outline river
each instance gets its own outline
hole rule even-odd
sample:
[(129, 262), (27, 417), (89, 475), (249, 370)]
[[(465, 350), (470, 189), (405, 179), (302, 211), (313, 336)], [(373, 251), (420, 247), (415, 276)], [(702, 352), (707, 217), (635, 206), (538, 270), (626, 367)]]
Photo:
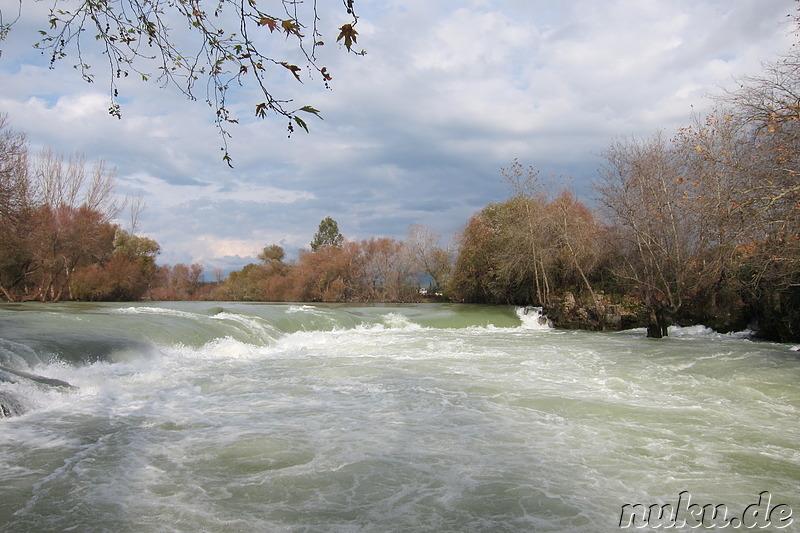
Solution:
[(620, 526), (660, 525), (640, 511), (652, 505), (686, 519), (688, 497), (695, 506), (724, 504), (729, 526), (749, 520), (789, 532), (800, 525), (800, 356), (795, 345), (754, 342), (742, 335), (720, 335), (701, 327), (671, 329), (668, 339), (646, 339), (643, 330), (600, 333), (553, 329), (541, 324), (535, 309), (445, 304), (391, 305), (324, 305), (188, 302), (120, 304), (0, 304), (0, 390), (25, 413), (0, 420), (0, 531), (242, 531), (335, 532), (440, 531), (620, 531)]

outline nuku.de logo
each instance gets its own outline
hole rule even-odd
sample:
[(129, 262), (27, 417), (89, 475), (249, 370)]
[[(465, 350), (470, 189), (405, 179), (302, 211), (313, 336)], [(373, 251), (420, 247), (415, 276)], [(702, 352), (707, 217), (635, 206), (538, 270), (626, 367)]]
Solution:
[(768, 491), (762, 491), (758, 497), (758, 502), (748, 505), (738, 516), (730, 512), (726, 504), (701, 504), (691, 502), (692, 496), (689, 491), (681, 491), (678, 496), (677, 504), (653, 504), (646, 506), (640, 503), (622, 505), (618, 526), (623, 529), (630, 528), (674, 529), (687, 528), (722, 529), (726, 528), (750, 530), (767, 528), (784, 529), (793, 523), (792, 508), (786, 503), (772, 504), (772, 494)]

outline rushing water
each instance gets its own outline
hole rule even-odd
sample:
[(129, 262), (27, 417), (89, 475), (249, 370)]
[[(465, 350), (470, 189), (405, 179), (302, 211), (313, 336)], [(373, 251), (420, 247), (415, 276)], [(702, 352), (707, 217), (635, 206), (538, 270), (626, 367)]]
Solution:
[(0, 419), (0, 531), (377, 531), (619, 531), (622, 505), (676, 503), (681, 492), (700, 504), (722, 504), (738, 515), (764, 492), (796, 513), (786, 532), (800, 525), (800, 355), (792, 345), (760, 343), (699, 328), (674, 329), (666, 340), (645, 339), (643, 331), (596, 333), (556, 330), (540, 325), (536, 313), (508, 307), (445, 305), (370, 306), (208, 303), (0, 305), (0, 390), (27, 410), (22, 416)]

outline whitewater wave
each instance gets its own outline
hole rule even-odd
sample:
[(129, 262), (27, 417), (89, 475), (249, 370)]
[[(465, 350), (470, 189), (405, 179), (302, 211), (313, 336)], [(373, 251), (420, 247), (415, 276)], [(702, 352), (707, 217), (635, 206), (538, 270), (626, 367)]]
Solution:
[(543, 309), (540, 307), (529, 307), (521, 307), (516, 309), (516, 313), (520, 320), (522, 329), (535, 330), (548, 330), (553, 329), (553, 325), (549, 318), (543, 314)]
[(286, 311), (288, 313), (312, 313), (319, 314), (319, 309), (313, 306), (309, 305), (290, 305)]
[(28, 370), (37, 365), (43, 362), (35, 350), (25, 344), (4, 339), (0, 339), (0, 366), (5, 366), (22, 370)]
[[(711, 328), (704, 325), (682, 326), (676, 325), (668, 326), (668, 333), (667, 338), (684, 339), (717, 339), (722, 340), (727, 339), (746, 340), (750, 340), (754, 337), (755, 332), (749, 329), (736, 332), (721, 333)], [(639, 337), (646, 336), (646, 328), (634, 328), (613, 332), (615, 335), (626, 336), (634, 336)]]
[(751, 330), (746, 330), (738, 332), (720, 333), (711, 328), (703, 325), (683, 326), (673, 325), (668, 328), (668, 336), (678, 338), (726, 338), (747, 339), (751, 338), (754, 332)]
[(403, 315), (398, 313), (389, 313), (383, 317), (383, 321), (386, 327), (392, 329), (417, 330), (422, 329), (422, 326), (411, 321), (410, 319)]
[(216, 320), (230, 321), (239, 326), (247, 333), (253, 335), (259, 340), (265, 344), (270, 344), (280, 337), (281, 333), (273, 326), (258, 318), (227, 312), (221, 312), (211, 317), (211, 319)]
[(188, 312), (164, 307), (136, 306), (131, 306), (112, 310), (112, 313), (129, 314), (151, 314), (173, 316), (187, 318), (195, 318), (204, 316), (197, 313)]
[[(203, 303), (204, 302), (123, 306), (76, 307), (76, 312), (14, 314), (9, 321), (19, 321), (5, 332), (21, 331), (19, 339), (12, 335), (0, 340), (0, 366), (71, 382), (82, 374), (77, 369), (97, 364), (118, 365), (122, 372), (146, 372), (148, 368), (166, 368), (176, 362), (190, 365), (254, 363), (284, 358), (288, 360), (309, 359), (309, 363), (331, 357), (341, 360), (363, 358), (423, 360), (431, 358), (496, 355), (500, 346), (514, 338), (539, 345), (544, 337), (537, 332), (549, 332), (546, 337), (562, 336), (538, 307), (422, 305), (414, 306)], [(670, 336), (676, 339), (730, 340), (747, 338), (748, 332), (724, 335), (703, 326), (670, 327)], [(3, 383), (4, 390), (26, 388), (24, 383)], [(622, 337), (645, 334), (640, 332), (621, 332)], [(40, 395), (23, 391), (18, 397)], [(605, 335), (610, 343), (620, 335)]]
[[(644, 337), (595, 332), (541, 332), (537, 315), (510, 307), (468, 306), (298, 306), (195, 303), (173, 306), (196, 313), (196, 318), (155, 313), (115, 314), (111, 305), (82, 312), (80, 324), (61, 319), (83, 337), (115, 330), (127, 340), (152, 330), (176, 332), (155, 345), (157, 359), (94, 360), (86, 363), (40, 363), (33, 372), (80, 388), (35, 387), (34, 382), (1, 384), (30, 410), (0, 423), (0, 466), (5, 482), (0, 490), (0, 531), (68, 530), (306, 530), (583, 531), (615, 519), (608, 512), (629, 501), (657, 502), (680, 490), (706, 491), (739, 510), (752, 503), (752, 488), (767, 479), (778, 502), (797, 494), (798, 399), (796, 389), (800, 361), (783, 346), (715, 338), (706, 328), (686, 328), (680, 332), (695, 341), (647, 342)], [(53, 339), (51, 308), (15, 314), (3, 333), (7, 350), (38, 337)], [(258, 339), (272, 328), (280, 334), (273, 343)]]

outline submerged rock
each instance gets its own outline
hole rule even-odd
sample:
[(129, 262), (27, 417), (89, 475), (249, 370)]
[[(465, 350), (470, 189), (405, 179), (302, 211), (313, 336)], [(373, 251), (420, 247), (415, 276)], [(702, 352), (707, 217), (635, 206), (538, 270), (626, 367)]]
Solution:
[(16, 383), (20, 382), (19, 378), (33, 382), (39, 385), (43, 385), (47, 387), (51, 387), (71, 389), (75, 389), (78, 388), (65, 381), (38, 375), (18, 370), (11, 369), (6, 367), (0, 366), (0, 381)]
[[(35, 386), (41, 389), (49, 388), (68, 389), (72, 390), (77, 388), (67, 382), (57, 379), (38, 375), (2, 366), (0, 366), (0, 382), (22, 385), (26, 384)], [(24, 414), (27, 410), (25, 406), (16, 395), (7, 390), (0, 390), (0, 418), (7, 418), (17, 416)]]
[(0, 367), (0, 382), (11, 383), (19, 383), (19, 378), (13, 374), (8, 372), (2, 367)]
[(7, 418), (24, 414), (26, 410), (21, 402), (13, 395), (6, 391), (0, 391), (0, 418)]
[(593, 331), (615, 331), (645, 326), (637, 315), (635, 311), (623, 305), (607, 303), (596, 305), (579, 302), (570, 292), (562, 300), (556, 300), (546, 309), (547, 315), (551, 318), (554, 325), (559, 328), (588, 330)]

